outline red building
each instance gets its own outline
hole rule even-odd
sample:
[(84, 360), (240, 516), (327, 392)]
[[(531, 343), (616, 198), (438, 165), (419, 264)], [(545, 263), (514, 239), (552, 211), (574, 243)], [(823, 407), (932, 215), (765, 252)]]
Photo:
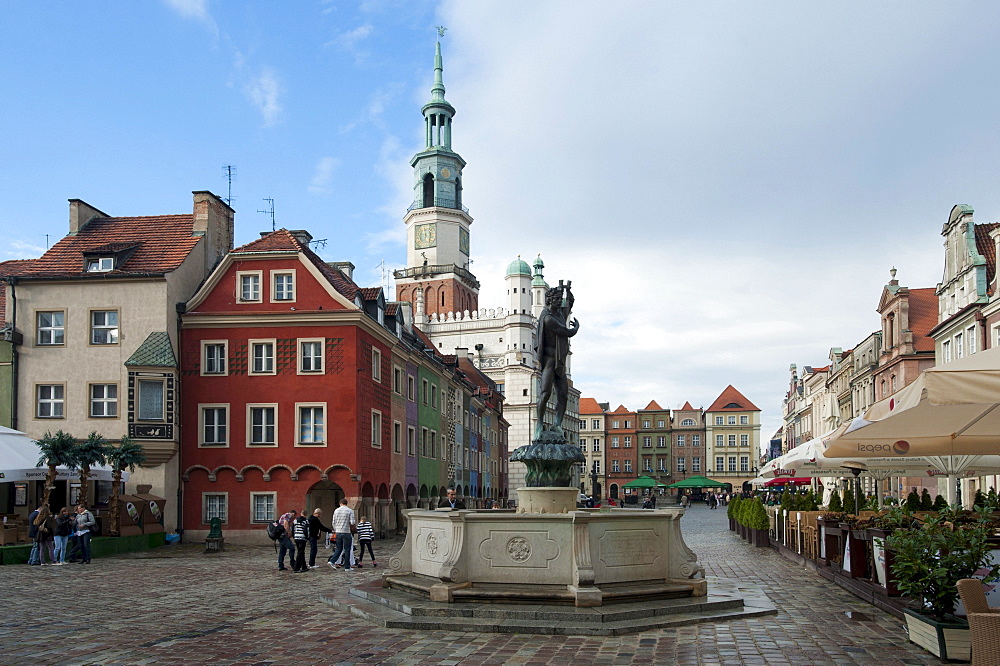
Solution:
[(382, 289), (361, 289), (352, 281), (350, 264), (327, 264), (309, 249), (309, 234), (281, 229), (229, 253), (188, 303), (181, 319), (181, 373), (185, 399), (182, 406), (183, 524), (190, 537), (198, 538), (213, 517), (221, 518), (228, 539), (260, 535), (263, 525), (286, 511), (322, 508), (327, 521), (342, 496), (359, 512), (368, 515), (379, 531), (393, 527), (397, 511), (390, 507), (393, 347), (398, 342), (393, 317), (386, 317)]
[(620, 405), (617, 409), (606, 413), (605, 420), (607, 431), (606, 438), (607, 477), (608, 496), (616, 500), (623, 499), (625, 494), (621, 487), (626, 483), (633, 481), (640, 476), (639, 471), (637, 432), (637, 413)]

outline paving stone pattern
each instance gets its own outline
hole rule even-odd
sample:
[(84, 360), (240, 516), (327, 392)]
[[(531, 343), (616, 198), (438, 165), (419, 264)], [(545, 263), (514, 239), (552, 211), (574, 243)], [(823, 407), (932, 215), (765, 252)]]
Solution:
[[(616, 637), (547, 636), (383, 629), (318, 601), (321, 594), (342, 594), (352, 582), (377, 579), (382, 570), (368, 566), (345, 573), (325, 566), (305, 573), (278, 572), (272, 547), (228, 547), (225, 553), (203, 555), (201, 545), (166, 546), (156, 550), (94, 560), (90, 566), (0, 566), (0, 636), (3, 664), (302, 664), (306, 663), (465, 664), (807, 664), (938, 664), (937, 658), (908, 643), (900, 621), (766, 549), (751, 547), (728, 531), (725, 513), (694, 505), (682, 520), (687, 542), (705, 565), (708, 574), (757, 584), (779, 608), (778, 615), (647, 631)], [(382, 563), (399, 548), (400, 540), (375, 541), (376, 553)], [(848, 613), (862, 613), (867, 620), (850, 619)]]

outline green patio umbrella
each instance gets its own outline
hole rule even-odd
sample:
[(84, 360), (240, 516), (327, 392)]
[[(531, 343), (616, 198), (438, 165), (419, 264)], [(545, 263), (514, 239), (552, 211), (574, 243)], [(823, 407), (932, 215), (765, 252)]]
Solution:
[(721, 482), (700, 475), (698, 476), (693, 476), (678, 482), (676, 482), (667, 486), (669, 488), (695, 488), (718, 487), (724, 487), (729, 484)]
[(667, 487), (666, 485), (649, 476), (645, 475), (637, 478), (637, 479), (623, 485), (623, 488), (648, 488)]

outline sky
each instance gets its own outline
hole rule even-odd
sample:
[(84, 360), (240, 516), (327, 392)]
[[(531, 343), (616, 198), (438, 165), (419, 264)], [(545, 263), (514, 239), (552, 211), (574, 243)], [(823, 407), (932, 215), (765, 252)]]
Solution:
[(541, 253), (548, 281), (572, 280), (581, 332), (573, 341), (573, 380), (584, 396), (638, 410), (654, 399), (663, 407), (708, 406), (731, 383), (761, 409), (764, 442), (779, 428), (789, 366), (826, 366), (831, 347), (851, 348), (880, 325), (876, 307), (892, 266), (905, 287), (934, 287), (944, 270), (941, 228), (954, 204), (972, 205), (979, 223), (1000, 218), (996, 160), (1000, 153), (999, 4), (979, 2), (695, 2), (320, 0), (294, 2), (174, 0), (116, 3), (84, 1), (47, 3), (11, 2), (0, 7), (0, 260), (36, 257), (67, 232), (68, 199), (79, 198), (114, 216), (189, 213), (194, 189), (230, 196), (225, 165), (236, 167), (231, 185), (238, 246), (271, 229), (270, 198), (276, 227), (310, 230), (327, 261), (351, 260), (360, 286), (391, 285), (385, 276), (405, 264), (404, 212), (413, 199), (411, 158), (423, 145), (422, 105), (430, 99), (436, 25), (448, 27), (442, 42), (446, 96), (456, 109), (452, 147), (464, 157), (463, 200), (472, 213), (472, 270), (481, 281), (480, 307), (504, 305), (504, 267), (519, 255), (530, 263)]

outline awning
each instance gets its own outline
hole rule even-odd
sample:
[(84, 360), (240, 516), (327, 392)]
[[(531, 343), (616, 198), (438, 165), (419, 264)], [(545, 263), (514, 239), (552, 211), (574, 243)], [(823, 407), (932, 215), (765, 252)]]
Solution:
[[(0, 426), (0, 483), (35, 481), (44, 481), (48, 472), (47, 467), (37, 467), (36, 464), (40, 456), (40, 451), (32, 439), (22, 432)], [(90, 472), (90, 481), (112, 481), (113, 470), (107, 466), (94, 466)], [(57, 466), (57, 481), (79, 481), (79, 471)], [(123, 481), (129, 479), (127, 470), (122, 477)]]
[(787, 485), (806, 486), (810, 485), (812, 480), (811, 477), (802, 477), (790, 478), (784, 477), (786, 478), (776, 478), (768, 479), (763, 485), (767, 487), (783, 486)]

